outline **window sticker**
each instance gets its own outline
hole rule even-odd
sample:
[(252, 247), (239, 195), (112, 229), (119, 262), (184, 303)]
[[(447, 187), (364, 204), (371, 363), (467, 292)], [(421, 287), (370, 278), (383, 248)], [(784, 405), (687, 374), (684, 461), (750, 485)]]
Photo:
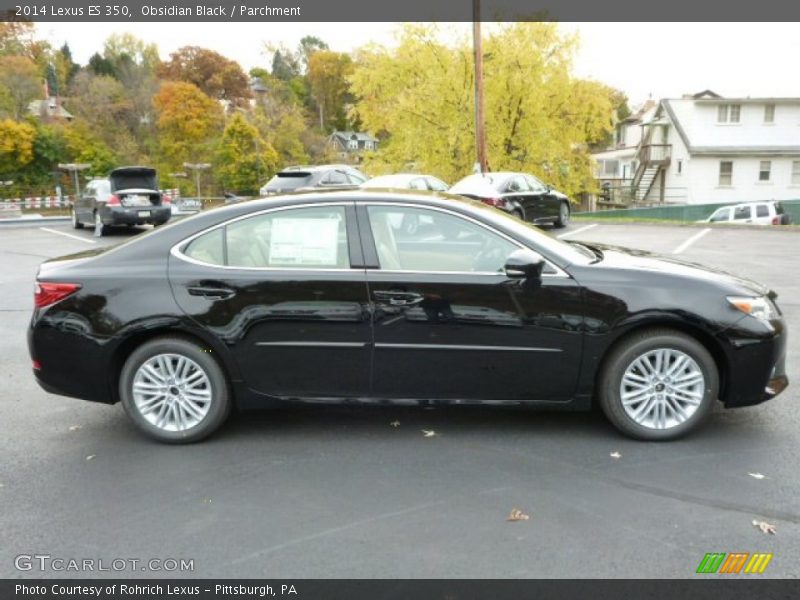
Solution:
[(339, 220), (327, 218), (274, 218), (270, 239), (270, 255), (269, 260), (271, 265), (317, 265), (332, 266), (337, 264), (338, 238)]

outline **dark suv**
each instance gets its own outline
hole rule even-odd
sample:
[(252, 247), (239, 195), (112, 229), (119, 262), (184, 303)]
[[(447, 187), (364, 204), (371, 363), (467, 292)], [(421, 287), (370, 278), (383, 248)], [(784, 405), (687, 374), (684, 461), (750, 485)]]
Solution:
[(157, 226), (167, 222), (171, 215), (171, 201), (159, 191), (155, 169), (147, 167), (121, 167), (110, 172), (109, 177), (105, 179), (96, 179), (88, 183), (84, 191), (77, 199), (72, 208), (72, 223), (74, 228), (79, 229), (86, 223), (94, 224), (96, 237), (104, 235), (108, 226), (125, 225), (131, 227), (135, 225), (150, 224)]
[(274, 175), (260, 190), (260, 196), (315, 189), (342, 189), (355, 188), (367, 181), (368, 177), (352, 166), (339, 164), (331, 165), (303, 166), (288, 167)]

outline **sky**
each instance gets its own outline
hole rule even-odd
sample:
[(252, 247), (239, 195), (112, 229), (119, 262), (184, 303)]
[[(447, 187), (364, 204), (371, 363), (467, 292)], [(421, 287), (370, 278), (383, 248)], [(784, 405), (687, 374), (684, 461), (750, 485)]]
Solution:
[[(800, 23), (562, 23), (564, 31), (578, 34), (581, 42), (575, 59), (574, 74), (579, 77), (592, 78), (624, 91), (633, 106), (651, 97), (657, 99), (710, 89), (726, 97), (800, 97), (800, 79), (797, 75), (797, 62), (800, 57)], [(326, 41), (333, 50), (349, 51), (370, 42), (392, 45), (397, 23), (199, 23), (183, 26), (178, 23), (137, 23), (38, 23), (38, 33), (58, 47), (68, 41), (76, 62), (85, 63), (94, 52), (101, 50), (104, 39), (110, 34), (128, 32), (145, 41), (157, 44), (162, 58), (184, 45), (197, 45), (209, 48), (237, 61), (247, 70), (256, 66), (269, 67), (270, 60), (264, 45), (282, 43), (293, 48), (305, 35), (314, 35)], [(471, 33), (471, 23), (440, 24), (444, 40)]]

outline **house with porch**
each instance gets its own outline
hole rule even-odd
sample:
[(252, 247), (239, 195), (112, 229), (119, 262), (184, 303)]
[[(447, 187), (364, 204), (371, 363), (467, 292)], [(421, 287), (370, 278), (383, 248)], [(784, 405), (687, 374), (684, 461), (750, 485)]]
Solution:
[[(626, 204), (701, 203), (730, 203), (761, 200), (786, 200), (800, 197), (800, 98), (726, 98), (707, 90), (698, 94), (660, 101), (650, 120), (640, 122), (641, 133), (629, 171), (621, 173), (619, 181)], [(608, 159), (606, 152), (594, 155), (598, 168), (597, 177), (602, 189), (606, 165), (600, 162)]]
[(379, 141), (369, 133), (350, 131), (335, 131), (328, 137), (328, 145), (341, 159), (352, 160), (362, 155), (364, 151), (372, 151), (377, 150)]

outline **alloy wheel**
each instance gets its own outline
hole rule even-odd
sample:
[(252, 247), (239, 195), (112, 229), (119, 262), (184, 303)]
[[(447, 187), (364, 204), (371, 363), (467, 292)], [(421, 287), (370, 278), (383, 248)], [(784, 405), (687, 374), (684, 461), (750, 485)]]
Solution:
[(697, 362), (688, 354), (673, 348), (659, 348), (647, 352), (634, 359), (624, 372), (620, 385), (620, 397), (623, 408), (628, 416), (639, 425), (652, 429), (663, 430), (675, 427), (691, 418), (700, 406), (704, 396), (706, 387), (705, 377)]
[(197, 362), (183, 355), (170, 353), (156, 355), (148, 359), (137, 369), (132, 382), (132, 393), (135, 407), (143, 418), (156, 427), (165, 431), (183, 431), (193, 428), (205, 419), (214, 400), (209, 376)]

